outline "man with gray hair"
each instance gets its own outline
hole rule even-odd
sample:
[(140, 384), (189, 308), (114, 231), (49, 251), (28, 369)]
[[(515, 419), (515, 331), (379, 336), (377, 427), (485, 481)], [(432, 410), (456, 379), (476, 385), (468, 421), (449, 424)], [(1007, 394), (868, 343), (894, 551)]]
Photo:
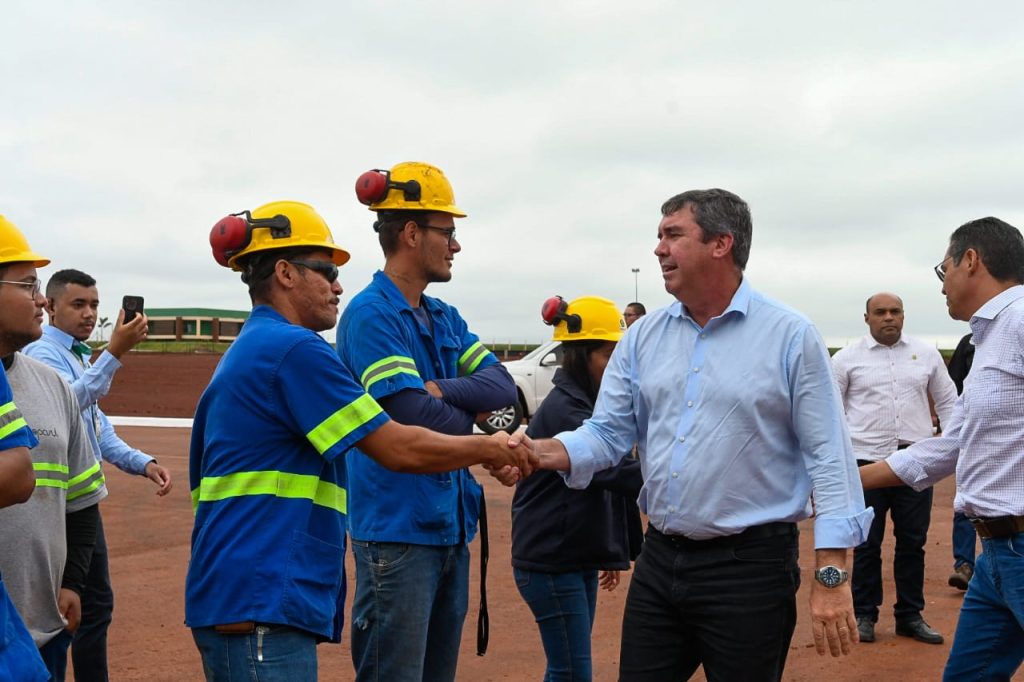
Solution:
[(639, 504), (651, 521), (631, 583), (623, 618), (620, 680), (687, 679), (702, 664), (709, 679), (781, 680), (796, 620), (796, 591), (800, 582), (797, 523), (811, 516), (810, 494), (815, 498), (815, 576), (810, 597), (813, 636), (818, 653), (846, 654), (857, 639), (848, 575), (847, 550), (865, 540), (873, 513), (864, 507), (851, 446), (823, 340), (808, 318), (756, 292), (744, 276), (753, 228), (747, 203), (729, 191), (715, 189), (684, 192), (664, 202), (655, 251), (667, 290), (677, 300), (629, 330), (615, 350), (605, 372), (593, 417), (577, 430), (536, 442), (516, 433), (509, 442), (535, 449), (544, 468), (565, 471), (569, 487), (586, 488), (595, 472), (615, 465), (636, 442), (645, 477)]

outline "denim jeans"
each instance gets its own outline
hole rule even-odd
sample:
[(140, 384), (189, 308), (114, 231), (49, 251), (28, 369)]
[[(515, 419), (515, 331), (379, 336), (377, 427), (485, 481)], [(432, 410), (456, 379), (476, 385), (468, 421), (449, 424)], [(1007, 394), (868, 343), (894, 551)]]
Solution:
[(98, 518), (96, 542), (86, 579), (84, 592), (81, 596), (82, 615), (79, 629), (75, 632), (71, 647), (72, 659), (76, 682), (108, 682), (107, 633), (112, 620), (114, 600), (109, 572), (108, 551), (101, 517)]
[(975, 562), (977, 537), (973, 526), (967, 516), (955, 511), (953, 520), (952, 539), (952, 545), (954, 560), (954, 569), (968, 563), (973, 569)]
[(592, 679), (591, 634), (597, 602), (598, 574), (597, 570), (562, 573), (550, 573), (513, 568), (517, 589), (532, 611), (538, 625), (547, 661), (544, 682), (588, 682)]
[(357, 682), (447, 682), (455, 679), (463, 623), (468, 607), (469, 550), (465, 544), (450, 546), (432, 546), (352, 540), (356, 571), (356, 588), (352, 608), (351, 643)]
[[(701, 541), (665, 536), (650, 525), (631, 580), (624, 611), (620, 657), (620, 682), (657, 682), (689, 679), (702, 664), (708, 682), (773, 681), (781, 680), (796, 620), (796, 595), (800, 582), (798, 531), (793, 524), (769, 524), (732, 536)], [(749, 531), (764, 530), (762, 538)], [(783, 535), (769, 533), (787, 528)]]
[(976, 563), (975, 572), (963, 601), (954, 641), (945, 670), (943, 679), (949, 682), (1010, 680), (1024, 659), (1024, 532), (1007, 538), (982, 539), (983, 552)]
[(68, 630), (63, 630), (39, 649), (40, 656), (49, 673), (52, 682), (65, 682), (68, 658), (68, 649), (72, 641), (73, 635)]
[(933, 492), (931, 488), (919, 492), (903, 485), (864, 491), (865, 505), (874, 507), (875, 515), (866, 541), (855, 548), (851, 582), (854, 610), (857, 617), (865, 617), (877, 622), (883, 594), (881, 549), (884, 538), (887, 515), (891, 515), (896, 543), (892, 562), (896, 591), (894, 616), (897, 623), (906, 623), (919, 619), (924, 606), (925, 547), (930, 520)]
[(257, 625), (255, 632), (246, 634), (232, 634), (220, 633), (211, 628), (193, 628), (192, 634), (202, 659), (206, 682), (315, 682), (317, 678), (317, 640), (313, 634), (287, 626), (267, 625)]

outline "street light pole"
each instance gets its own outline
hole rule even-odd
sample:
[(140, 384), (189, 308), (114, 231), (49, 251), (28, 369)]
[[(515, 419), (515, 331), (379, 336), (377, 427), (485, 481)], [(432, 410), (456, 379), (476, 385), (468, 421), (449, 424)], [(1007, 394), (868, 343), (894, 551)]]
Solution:
[(634, 275), (634, 301), (638, 301), (638, 278), (639, 268), (632, 268), (631, 270)]

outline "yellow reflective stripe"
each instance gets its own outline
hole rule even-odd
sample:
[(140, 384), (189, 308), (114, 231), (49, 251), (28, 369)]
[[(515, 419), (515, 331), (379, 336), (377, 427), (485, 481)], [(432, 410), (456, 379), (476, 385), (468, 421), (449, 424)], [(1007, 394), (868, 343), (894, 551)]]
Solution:
[(369, 366), (361, 376), (360, 381), (364, 388), (368, 390), (371, 385), (383, 379), (402, 373), (419, 376), (414, 360), (408, 357), (400, 356), (389, 356), (378, 361)]
[(27, 425), (16, 405), (12, 400), (8, 402), (0, 405), (0, 439), (4, 438), (21, 428)]
[(295, 474), (273, 470), (269, 471), (242, 472), (216, 477), (202, 477), (198, 488), (192, 491), (193, 510), (202, 502), (213, 502), (238, 497), (261, 495), (270, 495), (281, 498), (310, 500), (315, 504), (328, 508), (343, 514), (347, 513), (347, 493), (345, 489), (333, 483), (325, 481), (314, 475)]
[(95, 474), (100, 472), (100, 465), (97, 460), (92, 466), (68, 481), (68, 486), (74, 486), (86, 480)]
[(368, 393), (364, 395), (340, 409), (326, 419), (308, 433), (307, 438), (320, 454), (324, 454), (332, 447), (384, 411)]
[[(69, 502), (92, 492), (96, 490), (103, 485), (105, 480), (103, 476), (101, 474), (87, 486), (79, 490), (68, 493), (67, 500)], [(69, 490), (72, 486), (69, 481)]]
[(489, 350), (479, 341), (469, 347), (460, 358), (458, 362), (458, 367), (460, 375), (466, 375), (471, 374), (489, 353)]
[(57, 472), (67, 474), (70, 472), (69, 467), (65, 465), (57, 463), (39, 462), (33, 462), (33, 469), (37, 471), (46, 471)]
[(67, 489), (67, 484), (64, 480), (38, 478), (35, 483), (36, 487), (50, 487), (63, 489)]

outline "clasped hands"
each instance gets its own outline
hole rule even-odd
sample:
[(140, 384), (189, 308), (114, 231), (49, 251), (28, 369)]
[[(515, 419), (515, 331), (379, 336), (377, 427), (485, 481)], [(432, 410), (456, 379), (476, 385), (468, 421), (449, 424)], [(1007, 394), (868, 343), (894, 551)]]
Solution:
[(511, 435), (503, 431), (499, 431), (490, 437), (500, 444), (500, 451), (492, 463), (483, 463), (484, 467), (493, 477), (506, 486), (512, 486), (518, 481), (531, 475), (540, 465), (540, 460), (533, 440), (523, 433), (518, 432)]

